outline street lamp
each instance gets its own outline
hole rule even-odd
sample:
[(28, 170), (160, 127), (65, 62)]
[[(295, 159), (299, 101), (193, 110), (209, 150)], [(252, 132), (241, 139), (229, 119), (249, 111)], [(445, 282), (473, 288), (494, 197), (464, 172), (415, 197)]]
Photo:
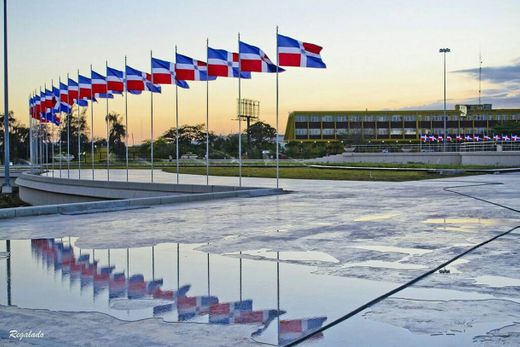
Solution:
[(438, 53), (443, 53), (444, 63), (444, 103), (443, 124), (444, 131), (443, 142), (443, 152), (446, 152), (446, 147), (447, 131), (446, 122), (447, 118), (446, 111), (446, 53), (447, 53), (451, 52), (449, 48), (440, 48)]

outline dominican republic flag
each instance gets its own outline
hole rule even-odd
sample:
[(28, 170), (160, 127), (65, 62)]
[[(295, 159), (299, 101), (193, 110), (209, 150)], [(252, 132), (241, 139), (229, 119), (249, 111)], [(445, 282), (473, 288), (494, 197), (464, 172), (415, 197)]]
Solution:
[(483, 137), (483, 141), (490, 141), (491, 139), (488, 135), (484, 135)]
[(53, 94), (51, 90), (45, 89), (45, 112), (47, 112), (53, 108), (54, 104)]
[(213, 76), (208, 76), (208, 72), (207, 63), (202, 61), (196, 60), (184, 55), (176, 53), (176, 59), (175, 70), (177, 79), (186, 81), (190, 80), (195, 81), (199, 81), (214, 80), (217, 78)]
[(154, 84), (175, 84), (182, 88), (188, 89), (189, 87), (186, 81), (180, 80), (175, 79), (175, 64), (171, 62), (155, 58), (152, 57), (151, 63), (152, 65), (152, 80)]
[(35, 95), (33, 98), (33, 112), (32, 117), (35, 119), (40, 120), (41, 101), (40, 97), (39, 95)]
[(30, 97), (29, 100), (29, 113), (31, 116), (31, 118), (34, 118), (34, 97)]
[(179, 321), (184, 321), (189, 320), (197, 316), (202, 315), (208, 314), (210, 306), (213, 305), (218, 304), (218, 298), (215, 296), (196, 296), (192, 297), (184, 296), (178, 298), (176, 303), (177, 307)]
[(252, 300), (248, 299), (248, 300), (226, 303), (219, 303), (211, 305), (209, 309), (209, 324), (234, 324), (235, 317), (239, 316), (243, 312), (252, 311)]
[(133, 68), (129, 66), (126, 66), (126, 83), (127, 91), (133, 94), (140, 94), (143, 90), (152, 92), (161, 93), (161, 87), (150, 82), (151, 80), (151, 75), (149, 74)]
[(493, 138), (494, 141), (500, 141), (501, 140), (501, 136), (499, 135), (494, 135)]
[(467, 135), (464, 137), (465, 141), (469, 141), (469, 142), (473, 141), (473, 137), (469, 135)]
[(63, 102), (68, 103), (68, 89), (67, 85), (61, 82), (59, 83), (60, 95), (60, 101)]
[(481, 137), (480, 139), (479, 135), (475, 135), (474, 133), (473, 137), (473, 141), (477, 142), (481, 141)]
[(110, 67), (107, 67), (107, 73), (106, 71), (107, 77), (106, 76), (107, 86), (107, 92), (110, 93), (117, 94), (121, 94), (124, 90), (124, 76), (123, 71), (118, 70)]
[(284, 345), (299, 338), (309, 334), (315, 331), (321, 327), (327, 318), (328, 317), (316, 317), (314, 318), (310, 318), (290, 320), (280, 320), (279, 327), (280, 331), (279, 334), (279, 345)]
[(447, 142), (452, 142), (453, 139), (452, 138), (449, 134), (446, 138)]
[(433, 142), (437, 141), (437, 137), (433, 135), (430, 135), (428, 138), (430, 142)]
[[(208, 57), (208, 72), (209, 76), (229, 77), (233, 77), (238, 78), (239, 76), (239, 54), (220, 49), (216, 49), (208, 47), (207, 53)], [(247, 79), (251, 78), (251, 72), (241, 72), (240, 77)]]
[(79, 92), (79, 90), (78, 83), (73, 80), (69, 78), (68, 79), (68, 84), (67, 82), (68, 88), (68, 103), (69, 105), (73, 105), (78, 98)]
[(310, 43), (299, 41), (289, 37), (277, 34), (278, 56), (280, 66), (290, 66), (316, 68), (326, 68), (325, 64), (322, 60), (320, 54), (323, 47)]
[(444, 142), (444, 137), (440, 135), (438, 135), (437, 140), (440, 142)]
[(192, 285), (186, 285), (179, 288), (178, 291), (168, 290), (161, 290), (158, 286), (151, 288), (150, 287), (150, 286), (151, 281), (148, 286), (149, 290), (149, 293), (154, 297), (152, 298), (160, 299), (169, 300), (173, 301), (175, 298), (185, 296), (186, 294), (189, 290), (191, 286)]
[(107, 94), (107, 84), (105, 76), (102, 75), (92, 70), (91, 69), (91, 74), (92, 92), (95, 96), (99, 96), (99, 94)]
[(511, 141), (516, 142), (518, 142), (520, 140), (518, 136), (516, 135), (511, 135)]
[(456, 137), (456, 141), (459, 142), (463, 141), (463, 135), (457, 135)]
[(283, 68), (277, 67), (261, 49), (255, 46), (250, 45), (244, 42), (240, 41), (239, 44), (240, 71), (249, 72), (264, 72), (273, 73), (277, 71), (280, 72), (286, 71)]
[(81, 75), (78, 75), (79, 91), (79, 98), (82, 99), (88, 99), (92, 98), (92, 90), (91, 79)]
[(508, 142), (511, 140), (509, 136), (505, 135), (502, 135), (502, 140)]

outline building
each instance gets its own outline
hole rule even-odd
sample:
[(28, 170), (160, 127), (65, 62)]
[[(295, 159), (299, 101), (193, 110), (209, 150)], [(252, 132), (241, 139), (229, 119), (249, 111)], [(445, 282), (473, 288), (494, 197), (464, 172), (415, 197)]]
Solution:
[[(289, 115), (285, 134), (286, 141), (315, 141), (350, 140), (354, 142), (369, 141), (397, 141), (401, 140), (412, 141), (419, 141), (420, 134), (443, 135), (443, 110), (406, 110), (384, 111), (367, 111), (294, 111)], [(481, 105), (456, 105), (454, 110), (447, 110), (447, 133), (453, 137), (464, 134), (488, 135), (493, 134), (493, 127), (501, 123), (509, 121), (520, 121), (520, 109), (493, 109), (491, 103)]]

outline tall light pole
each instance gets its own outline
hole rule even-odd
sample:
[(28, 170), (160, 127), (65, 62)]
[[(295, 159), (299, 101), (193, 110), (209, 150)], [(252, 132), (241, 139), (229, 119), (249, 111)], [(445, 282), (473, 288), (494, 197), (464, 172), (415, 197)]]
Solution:
[(443, 127), (444, 131), (443, 138), (443, 152), (446, 152), (447, 129), (447, 121), (446, 100), (446, 53), (450, 52), (450, 48), (440, 48), (438, 53), (443, 53), (444, 63), (444, 104), (443, 123)]
[(9, 118), (8, 95), (8, 64), (7, 41), (7, 0), (4, 0), (4, 177), (5, 179), (4, 184), (2, 187), (2, 193), (12, 193), (12, 188), (10, 184), (10, 178), (9, 167), (10, 163), (9, 142)]

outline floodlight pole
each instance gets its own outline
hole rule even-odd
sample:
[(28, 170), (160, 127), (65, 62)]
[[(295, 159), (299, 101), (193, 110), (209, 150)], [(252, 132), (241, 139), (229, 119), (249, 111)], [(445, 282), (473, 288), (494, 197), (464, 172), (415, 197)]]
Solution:
[(447, 124), (446, 97), (446, 53), (450, 52), (450, 48), (441, 48), (440, 50), (439, 48), (439, 53), (443, 53), (444, 63), (444, 98), (443, 127), (444, 131), (443, 144), (443, 152), (446, 152), (447, 129)]
[(7, 0), (4, 0), (4, 183), (2, 187), (2, 193), (7, 194), (12, 192), (12, 188), (10, 182), (10, 171), (9, 173), (10, 165), (9, 126), (9, 118), (8, 95), (8, 71), (7, 28)]

